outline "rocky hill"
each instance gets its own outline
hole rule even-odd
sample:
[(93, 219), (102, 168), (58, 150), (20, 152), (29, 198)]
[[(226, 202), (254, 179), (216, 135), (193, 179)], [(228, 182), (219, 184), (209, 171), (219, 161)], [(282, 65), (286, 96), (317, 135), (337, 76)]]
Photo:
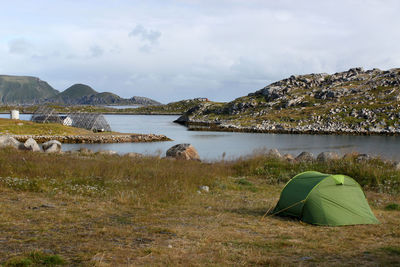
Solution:
[(89, 86), (82, 84), (76, 84), (70, 87), (61, 93), (50, 86), (47, 82), (43, 81), (36, 77), (0, 75), (0, 104), (16, 105), (21, 104), (32, 104), (55, 103), (65, 105), (145, 105), (160, 105), (160, 103), (150, 98), (135, 96), (128, 99), (122, 98), (115, 94), (108, 92), (99, 93)]
[(0, 75), (0, 104), (30, 104), (37, 103), (43, 100), (43, 99), (52, 97), (58, 94), (59, 92), (53, 88), (46, 82), (39, 79), (39, 78), (27, 76), (20, 76)]
[(225, 104), (218, 104), (202, 103), (187, 111), (177, 122), (183, 123), (194, 129), (209, 129), (233, 131), (296, 133), (340, 133), (371, 134), (375, 133), (400, 134), (400, 69), (393, 69), (385, 71), (374, 69), (365, 71), (361, 68), (353, 68), (347, 71), (330, 75), (325, 73), (294, 76), (271, 84), (255, 92)]
[(156, 101), (149, 98), (135, 96), (129, 99), (122, 98), (115, 94), (109, 92), (105, 92), (99, 93), (89, 86), (82, 84), (75, 84), (67, 89), (56, 96), (52, 98), (46, 100), (47, 102), (63, 104), (74, 105), (160, 105), (160, 103)]

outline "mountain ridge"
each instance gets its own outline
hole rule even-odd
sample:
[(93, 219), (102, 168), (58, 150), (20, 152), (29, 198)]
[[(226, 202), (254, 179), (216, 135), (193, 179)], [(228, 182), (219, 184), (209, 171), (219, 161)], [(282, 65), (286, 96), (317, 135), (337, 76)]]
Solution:
[(123, 98), (111, 92), (98, 92), (89, 86), (81, 83), (75, 84), (65, 90), (60, 92), (52, 87), (46, 82), (41, 80), (37, 77), (29, 76), (0, 75), (0, 104), (34, 104), (55, 103), (65, 105), (160, 105), (161, 103), (152, 99), (138, 96), (134, 96), (131, 98)]

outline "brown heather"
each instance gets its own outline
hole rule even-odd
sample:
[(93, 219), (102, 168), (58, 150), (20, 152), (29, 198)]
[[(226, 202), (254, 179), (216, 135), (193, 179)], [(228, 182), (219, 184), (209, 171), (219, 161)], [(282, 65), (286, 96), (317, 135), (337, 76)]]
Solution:
[[(237, 160), (207, 163), (171, 160), (154, 157), (133, 158), (117, 156), (73, 154), (51, 155), (3, 149), (0, 154), (0, 263), (8, 266), (63, 265), (74, 266), (159, 266), (163, 265), (176, 266), (253, 266), (343, 265), (384, 266), (400, 264), (400, 210), (385, 210), (386, 206), (400, 203), (399, 188), (400, 172), (395, 170), (393, 166), (378, 159), (359, 164), (352, 158), (326, 163), (291, 163), (262, 155), (255, 155)], [(350, 175), (363, 185), (369, 202), (381, 224), (340, 227), (322, 227), (306, 224), (293, 219), (263, 215), (274, 205), (285, 182), (298, 172), (309, 169)], [(201, 185), (210, 186), (210, 192), (198, 191)]]

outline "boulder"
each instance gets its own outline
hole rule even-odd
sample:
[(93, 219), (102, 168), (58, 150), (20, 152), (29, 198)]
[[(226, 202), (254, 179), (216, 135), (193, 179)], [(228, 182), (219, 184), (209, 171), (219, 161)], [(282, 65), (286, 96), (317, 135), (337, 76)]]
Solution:
[(290, 154), (285, 154), (283, 157), (284, 159), (290, 162), (294, 162), (295, 160), (294, 156)]
[(329, 152), (329, 151), (327, 152), (323, 152), (318, 155), (317, 158), (318, 161), (325, 162), (333, 160), (335, 160), (339, 159), (339, 155), (338, 154), (334, 152)]
[(313, 161), (314, 159), (314, 157), (312, 153), (304, 151), (305, 152), (300, 153), (296, 158), (295, 160), (298, 161)]
[(41, 151), (41, 149), (37, 143), (33, 138), (30, 138), (26, 140), (25, 143), (20, 145), (19, 148), (21, 150), (25, 150), (30, 151), (37, 152)]
[(267, 154), (269, 157), (280, 158), (282, 158), (282, 156), (277, 149), (270, 149)]
[(18, 149), (20, 147), (21, 143), (19, 141), (12, 137), (8, 136), (0, 136), (0, 148), (8, 147), (12, 147)]
[(190, 144), (177, 144), (167, 150), (166, 155), (166, 157), (170, 157), (178, 159), (187, 160), (195, 160), (200, 161), (200, 158), (196, 149)]
[(62, 146), (60, 142), (56, 140), (51, 140), (42, 144), (43, 151), (47, 153), (57, 153), (61, 152), (61, 148)]

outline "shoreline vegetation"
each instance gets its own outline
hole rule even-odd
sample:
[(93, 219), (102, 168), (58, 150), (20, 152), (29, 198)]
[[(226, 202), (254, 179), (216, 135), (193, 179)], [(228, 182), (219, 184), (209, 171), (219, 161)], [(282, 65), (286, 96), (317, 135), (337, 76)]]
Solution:
[[(392, 164), (378, 158), (361, 158), (354, 154), (334, 160), (290, 160), (261, 152), (232, 161), (224, 160), (212, 162), (186, 161), (150, 156), (131, 157), (127, 156), (79, 153), (65, 154), (48, 154), (4, 148), (0, 150), (0, 225), (1, 237), (0, 264), (7, 266), (30, 266), (23, 263), (53, 262), (53, 266), (62, 265), (93, 265), (97, 266), (138, 265), (182, 265), (186, 266), (211, 265), (230, 265), (273, 266), (296, 265), (387, 266), (397, 264), (400, 260), (400, 171)], [(285, 183), (295, 175), (306, 170), (348, 175), (353, 178), (362, 186), (370, 206), (381, 224), (337, 227), (322, 227), (311, 225), (289, 218), (266, 215), (275, 206)]]

